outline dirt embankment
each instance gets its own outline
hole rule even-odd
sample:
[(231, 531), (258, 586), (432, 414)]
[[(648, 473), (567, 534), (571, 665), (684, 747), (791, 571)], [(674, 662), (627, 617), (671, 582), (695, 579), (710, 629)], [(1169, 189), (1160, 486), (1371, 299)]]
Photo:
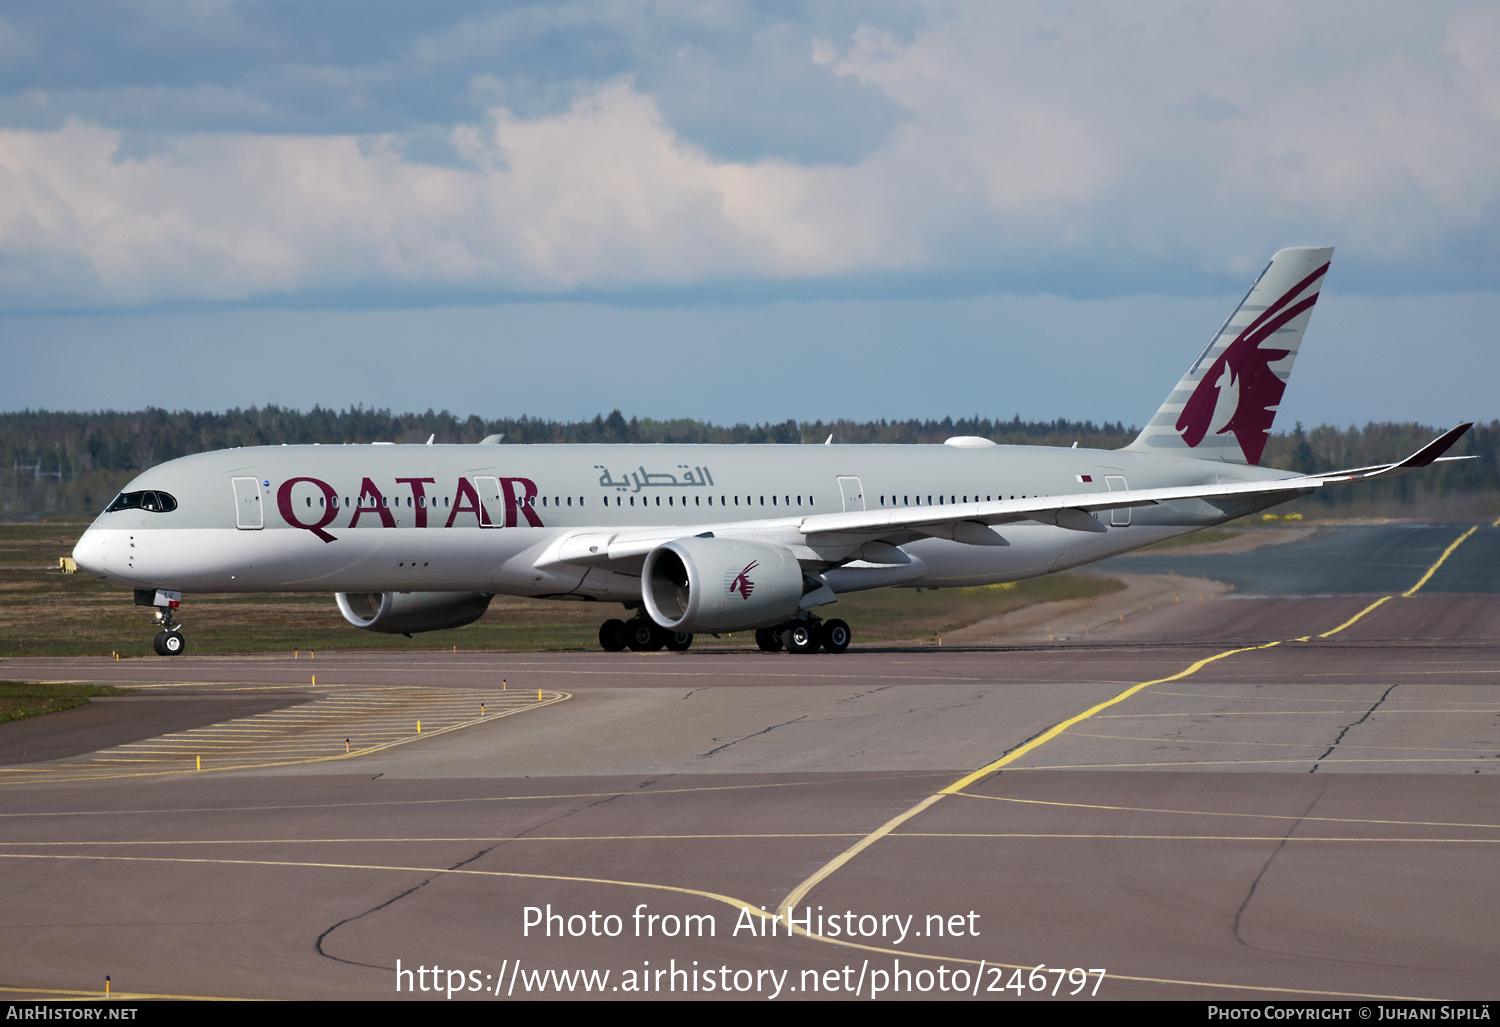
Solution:
[(1228, 585), (1207, 579), (1168, 575), (1111, 575), (1126, 584), (1126, 589), (1102, 597), (1037, 604), (946, 633), (943, 637), (945, 643), (960, 644), (1027, 643), (1089, 639), (1093, 633), (1125, 622), (1133, 616), (1165, 605), (1216, 600), (1231, 589)]

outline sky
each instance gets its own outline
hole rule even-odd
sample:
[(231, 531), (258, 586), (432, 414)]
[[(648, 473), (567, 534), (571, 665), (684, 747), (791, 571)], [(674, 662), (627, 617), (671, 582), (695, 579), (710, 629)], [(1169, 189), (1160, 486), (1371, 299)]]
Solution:
[(355, 406), (578, 420), (617, 408), (632, 416), (738, 422), (964, 416), (1145, 421), (1277, 248), (1333, 244), (1336, 256), (1275, 427), (1394, 419), (1443, 424), (1500, 416), (1500, 8), (1488, 3), (775, 3), (253, 3), (224, 0), (116, 0), (0, 9), (0, 410)]

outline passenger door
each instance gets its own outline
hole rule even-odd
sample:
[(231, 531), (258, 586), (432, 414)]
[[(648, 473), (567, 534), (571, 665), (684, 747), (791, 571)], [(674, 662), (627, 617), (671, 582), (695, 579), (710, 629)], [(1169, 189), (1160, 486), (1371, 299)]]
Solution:
[(480, 518), (481, 526), (488, 528), (500, 528), (506, 526), (506, 514), (505, 503), (499, 479), (495, 476), (476, 476), (474, 480), (481, 507), (485, 514)]
[(236, 508), (236, 527), (242, 530), (257, 530), (263, 528), (264, 514), (260, 491), (260, 483), (256, 478), (237, 477), (232, 479)]
[[(1110, 527), (1122, 527), (1131, 525), (1131, 507), (1110, 509)], [(1105, 480), (1109, 491), (1129, 491), (1125, 476), (1120, 475), (1106, 475)]]
[(839, 476), (837, 480), (842, 498), (844, 512), (857, 511), (862, 511), (866, 510), (861, 480), (856, 476)]

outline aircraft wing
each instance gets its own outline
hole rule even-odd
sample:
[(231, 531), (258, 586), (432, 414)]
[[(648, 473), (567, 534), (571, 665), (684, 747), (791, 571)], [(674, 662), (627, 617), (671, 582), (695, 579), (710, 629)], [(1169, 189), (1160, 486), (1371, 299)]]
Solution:
[(1009, 545), (992, 526), (1023, 521), (1036, 521), (1074, 530), (1103, 533), (1109, 529), (1092, 514), (1099, 510), (1150, 506), (1178, 500), (1212, 499), (1308, 492), (1328, 484), (1368, 481), (1402, 475), (1438, 462), (1471, 458), (1442, 456), (1472, 425), (1466, 422), (1450, 430), (1399, 462), (1277, 479), (1033, 497), (1023, 499), (791, 516), (713, 524), (656, 527), (613, 532), (576, 534), (554, 542), (536, 562), (615, 566), (618, 570), (637, 563), (659, 544), (687, 536), (704, 535), (738, 538), (812, 549), (837, 548), (896, 537), (927, 536), (977, 545)]
[(1330, 484), (1375, 480), (1402, 475), (1444, 460), (1467, 459), (1441, 457), (1473, 424), (1466, 422), (1446, 432), (1410, 456), (1398, 462), (1281, 479), (1100, 492), (942, 506), (912, 507), (813, 515), (803, 518), (799, 529), (805, 537), (835, 533), (880, 534), (897, 528), (973, 544), (1006, 545), (989, 526), (1026, 520), (1042, 522), (1076, 530), (1100, 532), (1108, 529), (1091, 515), (1098, 510), (1156, 505), (1177, 500), (1228, 498), (1308, 491)]

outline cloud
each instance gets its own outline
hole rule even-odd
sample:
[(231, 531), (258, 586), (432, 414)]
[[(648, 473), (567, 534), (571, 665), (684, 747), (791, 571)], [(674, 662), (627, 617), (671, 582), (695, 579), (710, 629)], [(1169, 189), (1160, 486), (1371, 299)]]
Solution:
[[(403, 16), (410, 40), (373, 28), (339, 39), (337, 16), (314, 15), (310, 29), (259, 6), (203, 3), (140, 54), (217, 39), (227, 71), (181, 56), (177, 72), (110, 84), (86, 73), (39, 72), (0, 99), (0, 119), (23, 121), (73, 105), (88, 115), (0, 130), (0, 303), (11, 309), (258, 300), (317, 295), (507, 296), (713, 289), (759, 282), (771, 290), (817, 285), (917, 292), (946, 276), (972, 289), (1100, 295), (1138, 291), (1215, 292), (1254, 273), (1283, 244), (1334, 242), (1345, 288), (1414, 291), (1492, 288), (1500, 263), (1500, 82), (1492, 63), (1500, 19), (1480, 4), (1201, 7), (1162, 1), (1123, 8), (969, 4), (872, 10), (862, 21), (813, 11), (796, 19), (737, 5), (565, 5)], [(59, 44), (53, 22), (0, 23), (0, 49), (43, 55)], [(137, 17), (126, 36), (151, 40)]]

